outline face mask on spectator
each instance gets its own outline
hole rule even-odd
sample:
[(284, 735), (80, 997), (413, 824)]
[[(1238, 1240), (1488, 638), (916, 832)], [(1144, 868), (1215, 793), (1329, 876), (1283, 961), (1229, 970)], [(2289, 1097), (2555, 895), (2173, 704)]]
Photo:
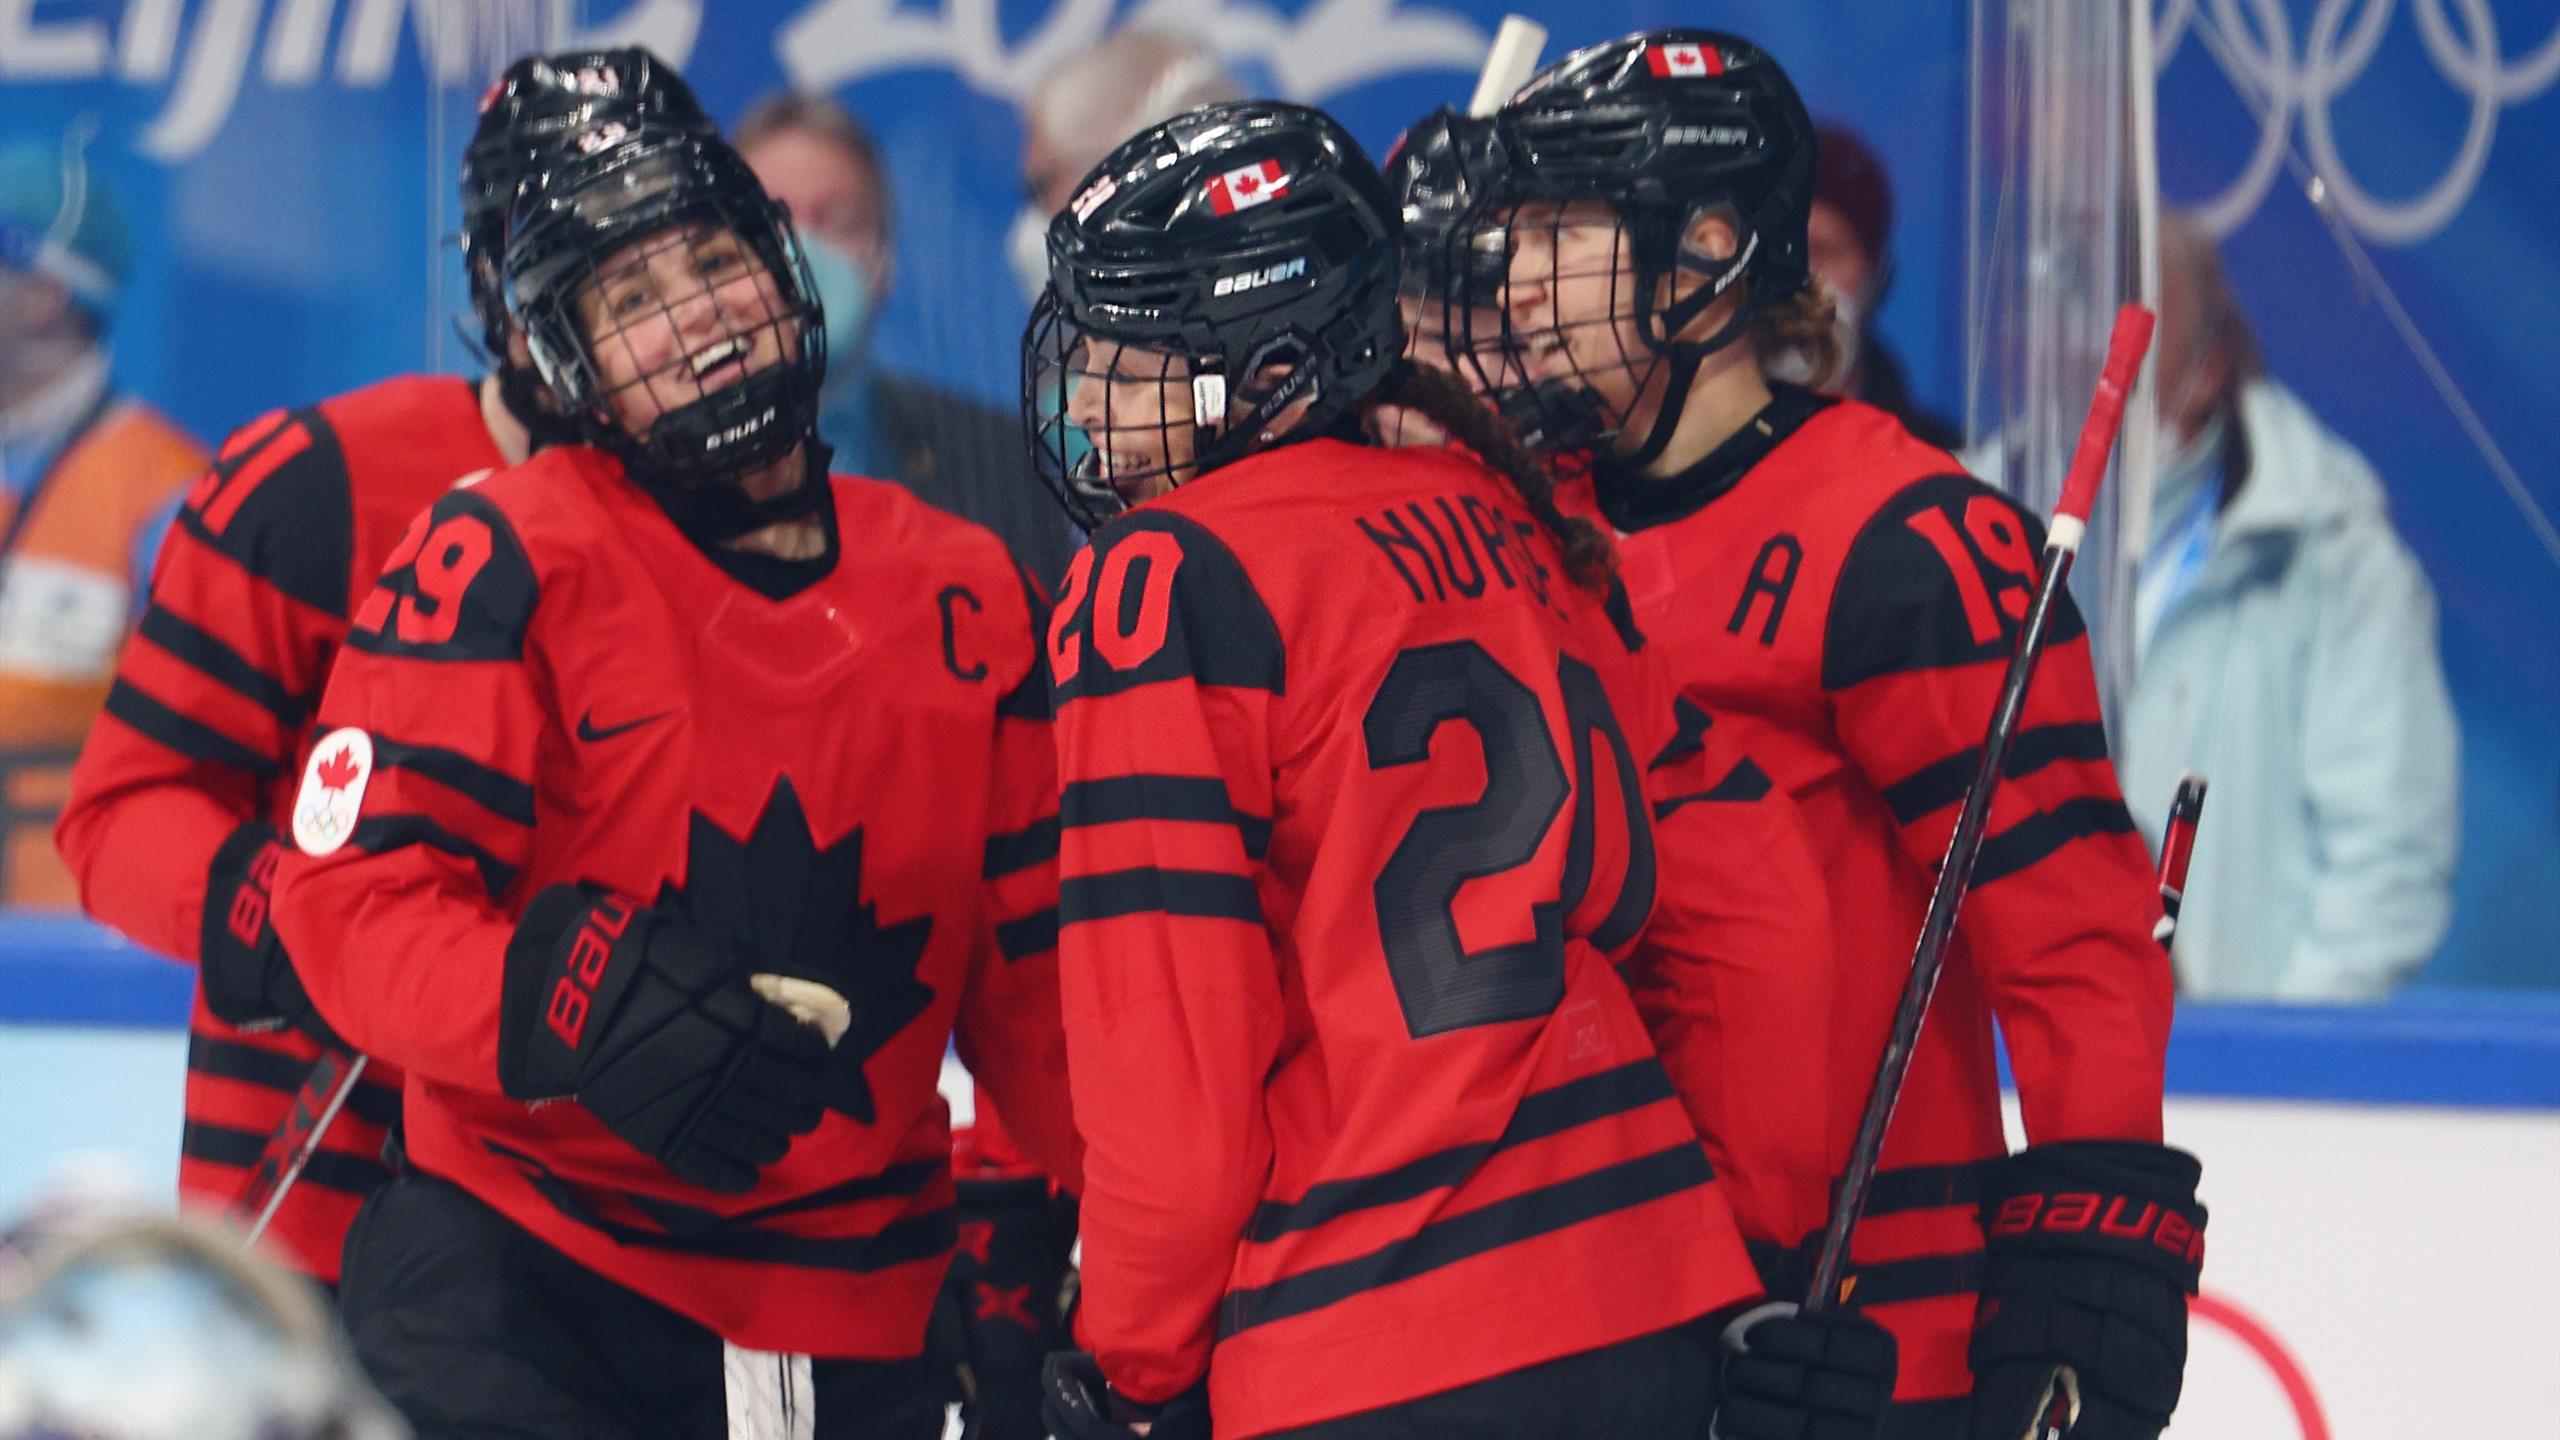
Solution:
[(830, 380), (849, 377), (860, 371), (859, 356), (868, 334), (872, 300), (871, 280), (859, 257), (819, 236), (803, 232), (802, 242), (824, 314)]
[(1035, 300), (1050, 281), (1045, 239), (1050, 218), (1028, 203), (1019, 211), (1009, 227), (1006, 238), (1007, 262), (1026, 300)]

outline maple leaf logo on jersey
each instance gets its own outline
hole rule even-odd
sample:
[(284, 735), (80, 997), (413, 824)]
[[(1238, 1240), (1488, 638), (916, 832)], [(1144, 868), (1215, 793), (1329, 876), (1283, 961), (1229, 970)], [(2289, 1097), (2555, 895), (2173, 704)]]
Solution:
[(356, 727), (341, 727), (321, 737), (308, 756), (290, 820), (290, 833), (301, 850), (313, 856), (327, 856), (347, 844), (355, 831), (374, 765), (373, 747), (369, 734)]
[(346, 746), (323, 758), (314, 768), (314, 776), (324, 789), (336, 791), (345, 789), (361, 772), (352, 755), (352, 746)]
[(829, 1105), (861, 1123), (876, 1123), (876, 1105), (864, 1071), (871, 1056), (930, 1007), (935, 992), (916, 975), (932, 927), (930, 914), (882, 925), (876, 904), (863, 898), (863, 831), (859, 828), (821, 849), (788, 777), (778, 781), (754, 830), (743, 841), (727, 834), (696, 811), (689, 825), (686, 881), (663, 887), (657, 902), (747, 949), (752, 968), (813, 980), (843, 993), (852, 1008), (852, 1026), (832, 1052)]

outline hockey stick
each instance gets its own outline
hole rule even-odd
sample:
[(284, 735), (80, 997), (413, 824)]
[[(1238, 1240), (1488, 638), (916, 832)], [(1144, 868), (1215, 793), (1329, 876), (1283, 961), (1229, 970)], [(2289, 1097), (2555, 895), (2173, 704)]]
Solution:
[(286, 1118), (262, 1148), (246, 1186), (229, 1210), (230, 1219), (245, 1226), (244, 1248), (256, 1248), (291, 1189), (302, 1174), (329, 1127), (351, 1097), (367, 1066), (367, 1056), (328, 1047), (314, 1064), (294, 1098)]
[(1474, 119), (1493, 115), (1534, 73), (1548, 35), (1546, 28), (1524, 16), (1507, 14), (1497, 31), (1465, 113)]
[(2200, 818), (2207, 791), (2207, 779), (2191, 771), (2181, 774), (2164, 827), (2160, 864), (2160, 896), (2165, 916), (2154, 929), (2154, 937), (2165, 949), (2173, 944)]
[[(2152, 935), (2166, 952), (2174, 940), (2207, 787), (2205, 778), (2189, 770), (2180, 776), (2164, 826), (2159, 865), (2159, 894), (2164, 912)], [(2066, 1440), (2078, 1415), (2077, 1377), (2066, 1367), (2056, 1367), (2035, 1410), (2038, 1418), (2025, 1440)]]
[(1837, 1304), (1851, 1233), (1864, 1211), (1883, 1143), (1987, 827), (1988, 810), (2019, 722), (2053, 607), (2062, 594), (2120, 426), (2125, 397), (2149, 345), (2155, 317), (2140, 305), (2126, 304), (2118, 312), (2105, 365), (2049, 528), (2041, 578), (2007, 669), (1978, 768), (1968, 788), (1927, 908), (1911, 966), (1833, 1202), (1803, 1307), (1817, 1312)]

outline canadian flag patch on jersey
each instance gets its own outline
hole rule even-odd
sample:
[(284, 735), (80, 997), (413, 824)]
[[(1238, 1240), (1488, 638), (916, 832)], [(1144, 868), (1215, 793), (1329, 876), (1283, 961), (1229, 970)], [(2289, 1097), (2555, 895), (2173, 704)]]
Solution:
[(350, 727), (337, 729), (322, 737), (310, 754), (292, 812), (291, 833), (300, 850), (314, 857), (327, 856), (342, 847), (351, 836), (374, 764), (373, 747), (367, 732)]
[(1212, 178), (1206, 183), (1213, 214), (1224, 215), (1263, 204), (1288, 193), (1288, 177), (1277, 159), (1268, 159), (1257, 164), (1233, 169)]
[(1659, 44), (1647, 46), (1645, 54), (1649, 70), (1655, 77), (1702, 77), (1722, 75), (1724, 67), (1720, 52), (1711, 45), (1691, 44)]

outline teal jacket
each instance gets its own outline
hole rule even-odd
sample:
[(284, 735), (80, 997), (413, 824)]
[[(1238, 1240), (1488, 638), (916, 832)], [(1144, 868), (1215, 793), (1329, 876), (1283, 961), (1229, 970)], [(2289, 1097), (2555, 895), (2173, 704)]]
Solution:
[(2201, 772), (2211, 783), (2174, 954), (2186, 993), (2220, 998), (2334, 1002), (2376, 998), (2427, 960), (2446, 929), (2458, 826), (2458, 733), (2439, 664), (2435, 594), (2390, 523), (2384, 491), (2366, 460), (2281, 386), (2259, 380), (2243, 391), (2237, 421), (2246, 467), (2217, 519), (2199, 578), (2163, 612), (2122, 710), (2120, 769), (2133, 814), (2156, 851), (2165, 810), (2181, 770)]

